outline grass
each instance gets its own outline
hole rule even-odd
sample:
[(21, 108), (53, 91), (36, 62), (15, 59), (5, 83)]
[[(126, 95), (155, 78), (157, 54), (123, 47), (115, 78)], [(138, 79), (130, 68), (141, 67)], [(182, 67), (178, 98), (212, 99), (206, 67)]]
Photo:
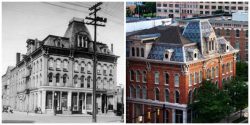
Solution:
[(242, 117), (237, 119), (233, 121), (231, 122), (233, 123), (239, 123), (244, 120), (247, 119), (246, 117)]

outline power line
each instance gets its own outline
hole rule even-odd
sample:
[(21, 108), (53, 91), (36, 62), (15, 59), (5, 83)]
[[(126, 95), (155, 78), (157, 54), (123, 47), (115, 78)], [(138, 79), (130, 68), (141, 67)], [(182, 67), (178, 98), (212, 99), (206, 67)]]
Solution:
[(63, 6), (59, 5), (46, 2), (42, 2), (45, 4), (48, 4), (54, 6), (66, 9), (75, 11), (80, 12), (84, 12), (81, 10), (70, 8)]

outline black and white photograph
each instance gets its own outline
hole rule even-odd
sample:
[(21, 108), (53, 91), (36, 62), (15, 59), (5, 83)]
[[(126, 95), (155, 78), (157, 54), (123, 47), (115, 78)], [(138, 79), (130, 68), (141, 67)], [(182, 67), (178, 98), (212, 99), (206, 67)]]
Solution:
[(1, 54), (2, 95), (2, 123), (90, 123), (94, 122), (103, 123), (124, 123), (124, 98), (125, 72), (126, 64), (125, 66), (124, 8), (124, 2), (2, 2), (2, 33)]

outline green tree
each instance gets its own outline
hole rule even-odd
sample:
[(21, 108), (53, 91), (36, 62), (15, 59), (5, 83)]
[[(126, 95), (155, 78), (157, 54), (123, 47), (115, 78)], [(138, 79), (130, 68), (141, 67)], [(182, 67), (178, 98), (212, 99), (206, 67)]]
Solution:
[(232, 99), (231, 106), (235, 107), (236, 111), (239, 111), (240, 109), (240, 117), (242, 117), (242, 110), (248, 106), (248, 84), (247, 86), (246, 82), (242, 81), (242, 79), (240, 79), (236, 77), (236, 78), (226, 84), (225, 83), (224, 89), (227, 90), (230, 97)]
[(236, 65), (236, 75), (238, 78), (239, 79), (244, 81), (248, 81), (248, 64), (246, 62), (240, 61), (241, 62), (237, 62)]
[(132, 12), (131, 11), (127, 6), (126, 11), (126, 17), (131, 17), (132, 16)]
[(194, 103), (193, 103), (190, 105), (196, 115), (196, 117), (194, 117), (192, 122), (203, 123), (211, 123), (218, 122), (230, 114), (232, 110), (232, 106), (231, 108), (230, 103), (231, 100), (226, 91), (219, 90), (215, 84), (210, 82), (211, 81), (205, 81), (200, 88), (199, 88), (195, 98)]

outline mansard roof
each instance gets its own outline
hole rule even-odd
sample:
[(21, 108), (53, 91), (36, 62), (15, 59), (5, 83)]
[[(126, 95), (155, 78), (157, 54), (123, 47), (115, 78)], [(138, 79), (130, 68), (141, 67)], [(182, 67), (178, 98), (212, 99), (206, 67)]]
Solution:
[(181, 29), (179, 27), (175, 26), (157, 26), (159, 27), (155, 27), (148, 29), (146, 29), (134, 32), (135, 33), (129, 33), (131, 34), (127, 36), (127, 39), (130, 39), (131, 36), (143, 37), (150, 36), (157, 36), (153, 34), (158, 34), (158, 36), (158, 38), (156, 42), (162, 43), (166, 43), (182, 45), (191, 43), (191, 41), (190, 41), (181, 35)]

